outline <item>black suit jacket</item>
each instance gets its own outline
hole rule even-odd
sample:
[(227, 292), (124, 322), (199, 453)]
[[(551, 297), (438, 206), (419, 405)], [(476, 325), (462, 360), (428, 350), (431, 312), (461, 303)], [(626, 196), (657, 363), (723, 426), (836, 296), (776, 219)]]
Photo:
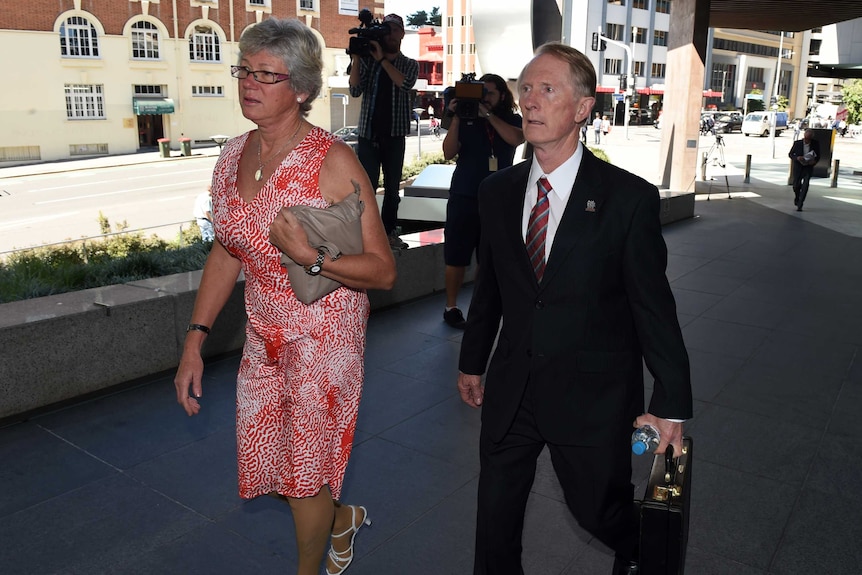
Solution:
[[(528, 379), (534, 394), (535, 417), (545, 439), (558, 444), (605, 445), (621, 434), (630, 435), (634, 418), (644, 412), (643, 359), (656, 379), (649, 411), (658, 417), (686, 419), (693, 415), (688, 358), (677, 319), (674, 300), (665, 273), (667, 254), (659, 219), (660, 199), (656, 188), (640, 178), (600, 160), (585, 149), (579, 172), (549, 255), (542, 282), (538, 283), (531, 267), (521, 231), (525, 191), (531, 165), (529, 160), (494, 174), (483, 181), (479, 192), (481, 231), (478, 273), (461, 348), (459, 369), (467, 374), (487, 373), (482, 414), (483, 427), (495, 442), (505, 435), (518, 408)], [(491, 363), (486, 364), (498, 337)]]
[[(794, 142), (788, 155), (792, 159), (794, 160), (793, 165), (794, 169), (798, 166), (802, 165), (796, 159), (804, 155), (804, 140), (801, 139)], [(815, 160), (820, 160), (820, 142), (813, 138), (810, 141), (811, 150), (813, 150), (815, 154)], [(808, 165), (814, 165), (813, 163)]]

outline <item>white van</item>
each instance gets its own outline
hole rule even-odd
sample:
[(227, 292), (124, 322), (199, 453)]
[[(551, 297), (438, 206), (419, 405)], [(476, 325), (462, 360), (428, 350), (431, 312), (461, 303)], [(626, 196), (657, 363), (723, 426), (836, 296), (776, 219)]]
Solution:
[(746, 115), (743, 120), (741, 131), (745, 136), (753, 135), (764, 136), (769, 135), (772, 118), (775, 117), (775, 130), (776, 136), (780, 135), (783, 130), (787, 128), (787, 112), (771, 112), (763, 111), (761, 112), (753, 112)]

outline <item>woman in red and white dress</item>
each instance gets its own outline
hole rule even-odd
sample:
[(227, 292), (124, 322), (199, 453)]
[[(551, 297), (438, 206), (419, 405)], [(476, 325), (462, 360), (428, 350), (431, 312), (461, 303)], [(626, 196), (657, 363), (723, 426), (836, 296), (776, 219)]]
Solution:
[[(326, 565), (328, 574), (342, 573), (352, 561), (354, 536), (362, 525), (369, 522), (365, 508), (338, 503), (354, 435), (364, 373), (365, 338), (369, 306), (366, 289), (390, 289), (395, 281), (395, 266), (368, 177), (350, 148), (331, 134), (308, 123), (305, 118), (322, 86), (321, 46), (313, 32), (297, 20), (267, 19), (246, 31), (240, 41), (239, 65), (233, 66), (243, 115), (258, 127), (227, 142), (216, 165), (212, 183), (215, 241), (205, 266), (175, 382), (177, 400), (190, 416), (199, 413), (203, 367), (200, 350), (210, 327), (233, 290), (241, 270), (245, 276), (246, 339), (237, 381), (237, 447), (240, 497), (248, 499), (269, 493), (288, 500), (294, 519), (299, 556), (298, 574), (317, 574), (331, 536)], [(352, 194), (357, 184), (366, 207), (361, 218), (364, 252), (332, 260), (311, 246), (299, 221), (285, 207), (301, 204), (324, 208)], [(343, 286), (307, 306), (299, 301), (291, 290), (291, 279), (280, 263), (282, 253), (306, 268), (306, 273), (320, 274), (340, 282)]]

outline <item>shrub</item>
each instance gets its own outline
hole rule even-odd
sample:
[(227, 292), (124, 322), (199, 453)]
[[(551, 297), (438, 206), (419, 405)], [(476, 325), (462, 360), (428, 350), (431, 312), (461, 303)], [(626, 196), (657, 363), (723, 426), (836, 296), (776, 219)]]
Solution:
[(141, 232), (118, 234), (97, 240), (75, 242), (58, 246), (36, 248), (11, 254), (0, 266), (0, 303), (1, 303), (127, 282), (202, 269), (212, 244), (202, 242), (197, 226), (191, 226), (171, 242), (155, 237), (145, 237)]

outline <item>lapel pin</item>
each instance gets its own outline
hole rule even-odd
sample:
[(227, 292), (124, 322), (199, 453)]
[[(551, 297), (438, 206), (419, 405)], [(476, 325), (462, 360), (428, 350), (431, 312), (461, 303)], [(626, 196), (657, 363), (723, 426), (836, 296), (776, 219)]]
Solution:
[(594, 200), (587, 200), (586, 205), (585, 211), (588, 212), (595, 212), (596, 210), (596, 204)]

